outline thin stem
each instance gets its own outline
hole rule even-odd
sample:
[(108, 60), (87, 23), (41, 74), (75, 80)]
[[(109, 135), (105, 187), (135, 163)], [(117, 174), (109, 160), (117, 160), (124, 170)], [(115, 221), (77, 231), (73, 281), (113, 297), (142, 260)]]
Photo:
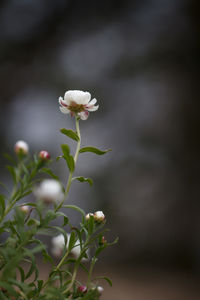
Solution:
[[(77, 143), (76, 151), (74, 157), (74, 165), (75, 165), (74, 169), (75, 169), (79, 153), (81, 142), (81, 137), (79, 124), (79, 120), (80, 118), (76, 116), (76, 131), (79, 138), (78, 142)], [(67, 197), (71, 186), (72, 180), (72, 178), (74, 171), (70, 171), (66, 187), (65, 192), (65, 197), (57, 207), (55, 210), (56, 213), (62, 206), (66, 197)], [(58, 271), (63, 264), (65, 260), (69, 254), (68, 250), (55, 268), (55, 271)], [(77, 272), (78, 268), (78, 265), (76, 265), (72, 277), (71, 283), (69, 289), (71, 288), (76, 277)], [(43, 288), (46, 287), (50, 280), (50, 278), (48, 278), (43, 287)]]
[[(55, 268), (54, 271), (58, 271), (62, 265), (69, 254), (69, 251), (67, 251), (59, 263)], [(45, 283), (43, 287), (44, 289), (46, 287), (50, 280), (50, 276)]]
[(77, 273), (79, 265), (79, 261), (77, 261), (74, 269), (74, 272), (73, 272), (70, 284), (67, 289), (64, 290), (63, 293), (64, 294), (68, 292), (72, 287), (76, 278)]
[(91, 281), (91, 280), (93, 269), (95, 264), (97, 260), (97, 259), (95, 256), (92, 260), (90, 267), (88, 277), (87, 285), (88, 289)]
[[(78, 142), (77, 143), (76, 151), (74, 157), (74, 165), (75, 165), (74, 169), (75, 169), (79, 153), (81, 142), (81, 137), (79, 123), (79, 117), (76, 116), (76, 131), (79, 138)], [(55, 210), (56, 213), (62, 206), (64, 202), (67, 197), (71, 186), (72, 180), (72, 178), (74, 171), (70, 171), (66, 187), (65, 192), (65, 196), (63, 200), (61, 202), (57, 207)]]

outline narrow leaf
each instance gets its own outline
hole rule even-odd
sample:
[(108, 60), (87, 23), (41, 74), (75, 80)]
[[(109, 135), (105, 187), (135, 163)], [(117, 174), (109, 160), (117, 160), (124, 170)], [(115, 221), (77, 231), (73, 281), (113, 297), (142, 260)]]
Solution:
[(60, 132), (72, 139), (76, 141), (79, 141), (79, 137), (78, 137), (77, 133), (72, 130), (68, 130), (64, 128), (60, 129)]
[(112, 283), (111, 279), (105, 276), (100, 276), (93, 279), (94, 280), (103, 279), (108, 282), (108, 283), (112, 288)]
[(76, 241), (76, 235), (74, 231), (72, 231), (70, 235), (69, 246), (68, 245), (68, 250), (71, 251), (71, 250), (74, 246)]
[(70, 208), (75, 210), (81, 213), (84, 218), (85, 218), (85, 213), (82, 209), (75, 205), (63, 205), (64, 208)]
[(80, 153), (88, 152), (92, 152), (98, 155), (102, 155), (112, 150), (110, 149), (103, 151), (97, 148), (93, 147), (84, 147), (80, 149), (79, 152)]
[(62, 144), (61, 147), (63, 152), (63, 156), (65, 159), (67, 163), (69, 169), (72, 173), (74, 171), (75, 165), (73, 156), (70, 155), (70, 149), (68, 145), (66, 144)]
[(79, 181), (80, 182), (88, 182), (91, 187), (93, 184), (93, 180), (90, 178), (86, 178), (82, 176), (79, 177), (75, 177), (71, 180), (75, 180), (75, 179)]
[(0, 213), (3, 217), (3, 214), (5, 210), (5, 196), (1, 194), (0, 197)]
[(14, 167), (8, 165), (7, 168), (11, 175), (13, 179), (13, 181), (16, 185), (17, 181), (17, 177), (16, 172)]
[(47, 168), (43, 168), (42, 167), (41, 172), (43, 172), (49, 175), (53, 178), (57, 180), (59, 180), (59, 177), (54, 174), (51, 170), (52, 169)]

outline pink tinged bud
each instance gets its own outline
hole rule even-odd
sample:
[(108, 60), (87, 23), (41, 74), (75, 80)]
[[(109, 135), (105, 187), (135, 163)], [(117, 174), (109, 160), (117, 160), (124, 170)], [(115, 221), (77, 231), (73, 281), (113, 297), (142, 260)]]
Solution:
[(105, 216), (103, 212), (102, 211), (98, 211), (94, 213), (94, 220), (100, 223), (103, 223), (101, 222), (105, 221)]
[(29, 206), (25, 205), (22, 205), (20, 208), (22, 212), (27, 213), (29, 210)]
[(41, 151), (40, 151), (39, 155), (38, 155), (41, 160), (46, 161), (50, 159), (50, 155), (47, 151), (43, 150)]
[(26, 142), (22, 141), (19, 141), (15, 144), (14, 149), (14, 150), (17, 155), (23, 154), (24, 155), (28, 154), (29, 148), (28, 144)]
[(88, 213), (85, 218), (86, 218), (87, 222), (89, 220), (92, 215), (94, 218), (94, 214), (92, 213)]
[(81, 287), (80, 285), (77, 289), (78, 292), (82, 294), (88, 293), (87, 292), (87, 287), (83, 285)]
[(103, 236), (100, 241), (100, 245), (103, 245), (107, 243), (107, 241), (104, 236)]
[(99, 286), (98, 285), (97, 290), (100, 295), (102, 295), (104, 291), (103, 287)]

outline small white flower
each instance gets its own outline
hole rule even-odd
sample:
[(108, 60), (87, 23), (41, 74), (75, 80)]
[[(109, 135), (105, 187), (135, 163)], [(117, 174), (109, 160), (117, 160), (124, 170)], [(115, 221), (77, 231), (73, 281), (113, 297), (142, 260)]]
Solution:
[(27, 205), (24, 205), (20, 206), (21, 211), (25, 213), (27, 213), (29, 210), (29, 206)]
[(24, 141), (21, 140), (17, 142), (16, 143), (14, 147), (14, 150), (16, 154), (20, 154), (20, 152), (25, 155), (28, 153), (29, 149), (29, 148), (28, 144)]
[(104, 293), (104, 288), (100, 286), (99, 287), (98, 285), (97, 290), (100, 295), (102, 295), (103, 291)]
[(34, 192), (37, 197), (47, 203), (58, 203), (62, 201), (64, 196), (61, 185), (57, 180), (51, 179), (46, 179), (41, 182), (39, 187), (36, 188)]
[[(52, 249), (52, 253), (54, 256), (59, 258), (62, 254), (63, 250), (65, 246), (65, 241), (64, 236), (63, 234), (59, 234), (59, 235), (53, 238), (52, 239), (53, 248)], [(77, 259), (79, 256), (81, 252), (80, 243), (78, 239), (75, 244), (73, 249), (71, 250), (71, 254)], [(70, 238), (70, 234), (67, 234), (67, 241), (66, 248), (68, 248)], [(83, 258), (82, 261), (86, 261), (89, 259)], [(88, 251), (87, 254), (88, 256)]]
[(95, 98), (91, 100), (91, 94), (88, 92), (86, 92), (78, 90), (70, 90), (65, 93), (64, 98), (60, 97), (59, 96), (60, 111), (65, 114), (66, 114), (70, 113), (72, 117), (73, 116), (78, 115), (82, 120), (86, 120), (88, 117), (90, 112), (96, 111), (98, 109), (99, 105), (95, 105), (97, 101)]
[(87, 222), (89, 220), (91, 216), (95, 216), (94, 215), (93, 213), (88, 213), (85, 218), (86, 218)]
[(53, 246), (51, 251), (54, 256), (59, 258), (62, 254), (65, 244), (65, 240), (63, 234), (61, 234), (57, 236), (52, 238), (52, 244)]
[(101, 211), (96, 211), (94, 214), (94, 220), (98, 222), (103, 222), (105, 220), (105, 216), (103, 212)]

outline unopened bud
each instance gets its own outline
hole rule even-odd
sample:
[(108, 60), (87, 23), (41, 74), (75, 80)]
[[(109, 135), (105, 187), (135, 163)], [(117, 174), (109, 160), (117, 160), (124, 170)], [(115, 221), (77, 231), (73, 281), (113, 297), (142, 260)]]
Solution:
[(47, 151), (43, 150), (41, 151), (40, 151), (39, 155), (38, 155), (41, 160), (46, 161), (50, 159), (50, 155)]
[(23, 154), (21, 155), (25, 155), (28, 154), (29, 148), (28, 144), (26, 142), (22, 141), (19, 141), (15, 144), (14, 149), (15, 153), (18, 155)]
[(97, 289), (98, 292), (101, 296), (103, 294), (104, 290), (104, 288), (100, 286), (98, 286)]
[(20, 206), (21, 211), (25, 213), (27, 213), (29, 210), (29, 206), (25, 205), (21, 205), (23, 206)]
[(100, 223), (103, 223), (101, 222), (105, 221), (105, 216), (103, 212), (102, 211), (98, 211), (94, 213), (94, 220)]
[(87, 287), (83, 285), (81, 287), (80, 285), (77, 289), (78, 292), (82, 294), (88, 293), (87, 292)]
[(89, 220), (92, 215), (94, 218), (94, 214), (92, 213), (88, 213), (85, 218), (86, 218), (87, 222)]
[(101, 239), (99, 242), (100, 245), (103, 245), (107, 243), (107, 241), (103, 235)]

